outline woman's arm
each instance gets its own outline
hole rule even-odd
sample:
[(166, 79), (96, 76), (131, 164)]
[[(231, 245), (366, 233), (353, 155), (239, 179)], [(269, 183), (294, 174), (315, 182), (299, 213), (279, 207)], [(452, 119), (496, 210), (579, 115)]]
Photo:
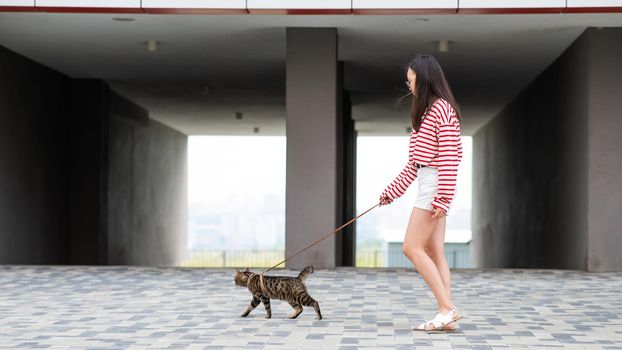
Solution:
[[(381, 203), (386, 204), (390, 203), (391, 201), (400, 197), (405, 193), (407, 189), (417, 176), (417, 170), (412, 162), (409, 160), (404, 168), (398, 175), (386, 188), (382, 193), (380, 197), (381, 199)], [(384, 200), (387, 203), (383, 203), (383, 198), (389, 201)]]
[(461, 159), (461, 149), (460, 128), (457, 120), (453, 119), (453, 122), (440, 124), (438, 126), (438, 140), (439, 148), (438, 155), (435, 161), (438, 165), (438, 190), (437, 195), (432, 203), (432, 206), (441, 209), (447, 213), (455, 194), (458, 167)]

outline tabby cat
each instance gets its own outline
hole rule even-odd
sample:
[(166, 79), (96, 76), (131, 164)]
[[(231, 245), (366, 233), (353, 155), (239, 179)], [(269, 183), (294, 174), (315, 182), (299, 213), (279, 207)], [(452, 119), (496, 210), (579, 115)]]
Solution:
[(264, 304), (266, 311), (266, 318), (271, 318), (270, 298), (274, 299), (285, 300), (294, 308), (294, 312), (288, 316), (291, 319), (296, 318), (303, 310), (303, 306), (313, 306), (317, 315), (317, 319), (321, 320), (322, 318), (318, 302), (311, 297), (308, 293), (304, 282), (306, 277), (314, 271), (313, 266), (306, 266), (297, 277), (269, 276), (261, 276), (252, 272), (247, 269), (243, 271), (236, 270), (236, 274), (234, 280), (237, 286), (247, 287), (253, 297), (251, 303), (240, 317), (246, 317), (257, 307), (260, 302)]

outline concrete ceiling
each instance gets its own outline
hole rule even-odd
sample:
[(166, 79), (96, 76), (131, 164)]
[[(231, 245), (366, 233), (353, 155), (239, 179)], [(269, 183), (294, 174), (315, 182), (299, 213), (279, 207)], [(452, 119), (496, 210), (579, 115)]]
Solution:
[[(418, 53), (434, 53), (443, 67), (465, 116), (463, 134), (472, 134), (492, 117), (556, 58), (588, 27), (622, 27), (622, 14), (460, 15), (395, 15), (391, 16), (317, 15), (308, 16), (260, 15), (158, 15), (15, 13), (0, 13), (0, 45), (74, 78), (99, 78), (107, 80), (115, 90), (148, 109), (151, 117), (188, 134), (253, 134), (253, 128), (259, 127), (259, 135), (285, 135), (285, 48), (287, 27), (336, 27), (339, 35), (339, 58), (345, 66), (345, 88), (351, 92), (356, 127), (361, 135), (403, 135), (409, 123), (408, 102), (396, 110), (395, 101), (405, 93), (403, 68)], [(450, 52), (437, 52), (437, 40), (450, 40)], [(159, 40), (158, 52), (147, 52), (145, 42), (150, 39)], [(117, 21), (113, 18), (133, 18), (135, 21)], [(236, 112), (242, 113), (243, 119), (235, 119)]]

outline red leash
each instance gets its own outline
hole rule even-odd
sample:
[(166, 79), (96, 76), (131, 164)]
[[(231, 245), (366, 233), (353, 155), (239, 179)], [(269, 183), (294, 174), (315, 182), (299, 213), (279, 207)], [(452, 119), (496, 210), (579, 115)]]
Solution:
[(339, 227), (329, 232), (316, 241), (297, 253), (289, 257), (261, 273), (260, 275), (273, 269), (305, 251), (310, 248), (332, 235), (338, 232), (370, 211), (380, 205), (380, 203), (378, 203), (361, 214), (360, 214), (346, 223)]

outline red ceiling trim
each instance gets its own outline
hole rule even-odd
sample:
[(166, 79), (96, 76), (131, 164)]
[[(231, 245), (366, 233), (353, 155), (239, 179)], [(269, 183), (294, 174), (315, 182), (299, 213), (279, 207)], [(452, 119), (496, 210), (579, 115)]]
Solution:
[(112, 13), (110, 14), (119, 13), (145, 13), (141, 8), (125, 8), (103, 7), (57, 7), (41, 6), (35, 7), (40, 11), (54, 13), (101, 13)]
[(565, 8), (467, 8), (465, 9), (461, 8), (457, 10), (459, 14), (523, 14), (543, 14), (562, 13)]
[(249, 14), (264, 15), (328, 15), (347, 15), (352, 14), (352, 9), (248, 9)]
[(40, 10), (33, 6), (28, 7), (20, 6), (0, 6), (0, 12), (39, 12)]
[(218, 15), (233, 15), (248, 14), (247, 9), (218, 9), (196, 8), (143, 8), (143, 12), (150, 14), (195, 14)]
[(219, 9), (197, 8), (135, 8), (91, 7), (55, 7), (45, 6), (41, 7), (27, 6), (0, 6), (0, 12), (42, 12), (65, 13), (138, 13), (161, 14), (221, 14), (234, 15), (238, 14), (269, 15), (348, 15), (406, 15), (410, 14), (417, 15), (440, 14), (539, 14), (564, 13), (622, 13), (622, 7), (588, 7), (566, 8), (502, 8), (444, 9), (247, 9)]
[(458, 11), (456, 8), (443, 8), (439, 9), (353, 9), (353, 14), (358, 15), (406, 15), (410, 14), (417, 15), (422, 15), (445, 14), (454, 14)]
[(622, 13), (622, 7), (578, 7), (574, 8), (565, 8), (563, 12), (568, 13)]

